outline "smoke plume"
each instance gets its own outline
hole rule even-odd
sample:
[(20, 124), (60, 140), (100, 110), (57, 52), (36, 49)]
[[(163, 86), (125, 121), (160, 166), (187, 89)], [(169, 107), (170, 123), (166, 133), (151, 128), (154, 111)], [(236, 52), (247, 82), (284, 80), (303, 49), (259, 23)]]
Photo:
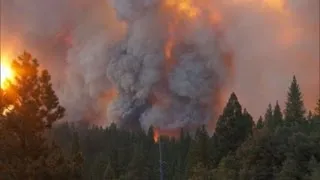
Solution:
[(283, 105), (287, 89), (293, 75), (295, 74), (302, 88), (307, 109), (313, 108), (319, 93), (319, 0), (302, 1), (294, 0), (119, 0), (54, 0), (13, 0), (1, 2), (1, 54), (7, 54), (12, 57), (23, 50), (29, 51), (39, 59), (40, 63), (51, 72), (56, 90), (62, 103), (67, 109), (67, 121), (85, 120), (100, 125), (107, 125), (114, 122), (125, 128), (135, 129), (141, 126), (145, 128), (152, 125), (162, 128), (191, 127), (209, 123), (213, 125), (231, 91), (235, 91), (242, 105), (256, 117), (262, 114), (269, 103), (273, 103), (277, 100)]

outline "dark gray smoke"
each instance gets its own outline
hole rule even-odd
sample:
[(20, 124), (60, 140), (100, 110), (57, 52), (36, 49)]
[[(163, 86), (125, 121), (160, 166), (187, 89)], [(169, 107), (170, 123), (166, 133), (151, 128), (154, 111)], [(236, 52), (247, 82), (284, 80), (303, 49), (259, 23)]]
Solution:
[[(106, 125), (115, 122), (126, 128), (137, 128), (141, 125), (145, 128), (151, 125), (163, 127), (177, 127), (202, 124), (214, 120), (221, 106), (218, 102), (221, 97), (220, 91), (227, 95), (232, 91), (236, 92), (243, 106), (247, 107), (255, 117), (262, 114), (268, 103), (277, 101), (284, 102), (285, 94), (293, 74), (296, 74), (303, 90), (307, 107), (311, 108), (319, 92), (318, 86), (319, 54), (319, 0), (302, 1), (284, 0), (285, 4), (282, 10), (267, 6), (263, 1), (237, 0), (203, 0), (191, 1), (200, 11), (199, 17), (192, 20), (187, 18), (175, 11), (164, 6), (165, 0), (15, 0), (4, 0), (1, 5), (1, 53), (9, 53), (12, 57), (24, 50), (30, 51), (53, 76), (54, 84), (61, 102), (67, 109), (67, 120), (75, 121), (84, 119), (100, 125)], [(213, 11), (219, 13), (222, 17), (219, 27), (213, 26), (209, 19)], [(172, 48), (172, 59), (166, 58), (165, 47), (169, 40), (174, 42)], [(231, 49), (233, 54), (233, 61), (226, 64), (225, 55)], [(222, 28), (223, 35), (219, 34), (218, 28)], [(170, 30), (173, 23), (174, 33)]]
[[(143, 127), (146, 128), (151, 125), (163, 127), (181, 127), (192, 124), (204, 124), (213, 118), (212, 108), (214, 102), (215, 91), (220, 89), (223, 81), (225, 69), (223, 65), (222, 53), (216, 45), (215, 34), (206, 23), (195, 25), (188, 19), (177, 28), (185, 29), (185, 32), (178, 31), (174, 38), (173, 57), (176, 62), (170, 71), (166, 72), (166, 60), (164, 48), (168, 38), (170, 21), (175, 20), (165, 15), (165, 12), (161, 10), (162, 1), (138, 0), (117, 0), (112, 2), (117, 11), (118, 18), (125, 21), (128, 26), (128, 32), (126, 37), (117, 47), (116, 53), (112, 55), (108, 64), (107, 72), (112, 82), (117, 88), (119, 95), (108, 108), (108, 118), (117, 122), (121, 122), (135, 119), (139, 119)], [(166, 98), (168, 102), (164, 103), (156, 103), (148, 101), (151, 95), (156, 99)]]

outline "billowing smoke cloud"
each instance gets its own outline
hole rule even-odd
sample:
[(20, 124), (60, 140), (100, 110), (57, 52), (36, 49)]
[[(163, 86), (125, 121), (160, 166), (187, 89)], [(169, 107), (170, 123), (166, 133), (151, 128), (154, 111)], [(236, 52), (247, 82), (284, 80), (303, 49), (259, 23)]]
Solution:
[[(296, 0), (218, 0), (176, 1), (154, 0), (54, 0), (13, 0), (1, 2), (1, 52), (14, 54), (25, 49), (34, 54), (45, 67), (49, 69), (53, 76), (55, 87), (62, 103), (67, 109), (68, 115), (66, 119), (73, 121), (84, 119), (104, 126), (114, 121), (124, 127), (134, 128), (140, 124), (144, 127), (151, 125), (162, 127), (172, 127), (191, 126), (213, 121), (221, 109), (220, 99), (232, 91), (236, 92), (241, 102), (255, 117), (262, 114), (268, 103), (273, 103), (278, 99), (282, 104), (285, 99), (285, 93), (294, 73), (301, 85), (307, 107), (312, 108), (319, 93), (319, 0), (302, 1)], [(174, 5), (180, 2), (188, 3), (181, 6)], [(231, 54), (231, 61), (225, 57)]]

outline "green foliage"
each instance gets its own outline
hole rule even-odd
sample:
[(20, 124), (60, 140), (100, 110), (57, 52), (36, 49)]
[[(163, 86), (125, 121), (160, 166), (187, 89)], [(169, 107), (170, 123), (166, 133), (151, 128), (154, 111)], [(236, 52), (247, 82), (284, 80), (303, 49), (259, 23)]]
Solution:
[(65, 109), (60, 105), (57, 97), (52, 87), (50, 75), (46, 70), (39, 72), (39, 65), (36, 59), (33, 59), (31, 55), (25, 52), (11, 63), (15, 73), (15, 81), (9, 83), (9, 85), (5, 90), (1, 90), (1, 103), (0, 142), (1, 147), (0, 160), (0, 173), (4, 178), (9, 180), (14, 179), (20, 180), (21, 179), (29, 180), (46, 179), (80, 179), (81, 175), (76, 175), (74, 168), (74, 160), (65, 158), (63, 152), (53, 143), (47, 139), (48, 132), (50, 131), (52, 124), (64, 116)]
[(237, 179), (238, 177), (238, 169), (239, 169), (236, 159), (237, 158), (233, 155), (229, 154), (229, 155), (225, 157), (220, 161), (219, 165), (213, 172), (213, 179), (218, 180), (224, 180)]
[(205, 128), (205, 126), (201, 126), (203, 127), (198, 128), (196, 132), (194, 140), (192, 140), (191, 145), (191, 147), (188, 155), (187, 164), (188, 162), (189, 177), (191, 177), (195, 176), (193, 169), (197, 169), (202, 168), (208, 169), (210, 164), (210, 160), (209, 143), (209, 137), (208, 133)]
[(273, 113), (271, 104), (269, 104), (266, 112), (264, 116), (265, 122), (268, 128), (271, 128), (273, 119)]
[(252, 118), (246, 110), (243, 112), (240, 104), (235, 94), (236, 93), (232, 93), (226, 106), (224, 109), (223, 113), (218, 120), (215, 131), (214, 136), (214, 144), (215, 149), (213, 161), (215, 166), (219, 163), (220, 160), (230, 152), (235, 151), (248, 136), (251, 136), (252, 132), (253, 124)]
[(280, 173), (277, 175), (276, 180), (294, 180), (299, 179), (299, 169), (298, 165), (296, 161), (289, 157), (285, 160), (285, 161)]
[(264, 126), (264, 122), (262, 118), (262, 116), (260, 116), (257, 122), (256, 127), (258, 129), (262, 129)]
[(270, 125), (272, 126), (270, 126), (272, 130), (276, 130), (275, 129), (283, 124), (283, 115), (280, 107), (278, 103), (278, 101), (277, 101), (273, 111), (273, 120), (271, 124)]
[[(260, 118), (255, 129), (252, 118), (245, 108), (244, 111), (233, 92), (217, 124), (214, 135), (210, 138), (204, 126), (198, 128), (191, 137), (184, 129), (180, 131), (180, 139), (176, 140), (162, 136), (161, 141), (163, 160), (164, 179), (175, 180), (195, 179), (208, 180), (244, 180), (253, 179), (257, 180), (284, 179), (312, 180), (319, 179), (320, 139), (320, 125), (315, 112), (310, 121), (305, 121), (300, 106), (296, 106), (297, 98), (291, 94), (287, 105), (284, 119), (278, 101), (273, 109), (269, 106), (264, 121)], [(159, 179), (159, 145), (153, 141), (154, 130), (151, 126), (147, 132), (129, 132), (121, 130), (113, 124), (105, 129), (96, 127), (90, 128), (83, 128), (79, 135), (79, 139), (85, 162), (84, 174), (86, 179), (102, 179), (108, 176), (112, 179)], [(74, 140), (72, 133), (62, 131), (74, 131), (62, 124), (59, 133)], [(71, 142), (67, 138), (58, 138), (64, 141)], [(296, 79), (293, 84), (297, 85)]]
[(127, 178), (131, 180), (147, 180), (149, 176), (150, 170), (147, 164), (147, 160), (144, 153), (143, 146), (140, 144), (136, 144), (134, 152), (133, 157), (130, 163), (129, 164), (127, 175)]
[(287, 124), (289, 125), (293, 125), (298, 123), (302, 123), (304, 120), (305, 111), (304, 104), (302, 98), (302, 94), (300, 90), (300, 88), (298, 84), (295, 76), (294, 75), (293, 80), (289, 88), (289, 91), (287, 97), (285, 112), (285, 119)]

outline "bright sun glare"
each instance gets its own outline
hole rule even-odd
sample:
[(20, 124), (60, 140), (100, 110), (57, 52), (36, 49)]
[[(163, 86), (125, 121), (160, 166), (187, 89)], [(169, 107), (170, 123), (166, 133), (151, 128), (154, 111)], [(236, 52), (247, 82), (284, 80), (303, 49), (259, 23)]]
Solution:
[(7, 87), (7, 80), (13, 80), (14, 73), (11, 68), (10, 65), (8, 58), (5, 56), (1, 56), (1, 70), (0, 68), (1, 72), (0, 77), (1, 77), (0, 80), (1, 84), (0, 84), (1, 89), (6, 89)]

